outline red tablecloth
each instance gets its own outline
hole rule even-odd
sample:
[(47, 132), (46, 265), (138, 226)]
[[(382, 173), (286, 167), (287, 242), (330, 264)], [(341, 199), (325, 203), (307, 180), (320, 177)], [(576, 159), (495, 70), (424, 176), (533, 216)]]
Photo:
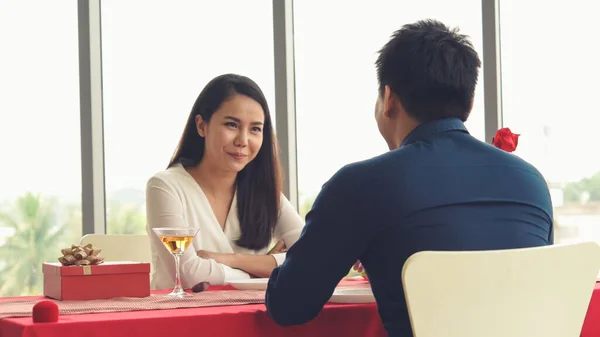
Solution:
[[(326, 337), (334, 336), (347, 337), (385, 337), (386, 335), (378, 315), (376, 304), (327, 304), (315, 320), (303, 325), (290, 327), (280, 327), (267, 315), (265, 304), (255, 305), (231, 306), (182, 309), (105, 313), (61, 316), (58, 323), (33, 323), (31, 317), (11, 318), (0, 319), (0, 337), (55, 337), (78, 336), (86, 337), (125, 336), (163, 337), (167, 336), (192, 337), (281, 337), (287, 336)], [(212, 287), (214, 291), (224, 287)]]
[(600, 336), (600, 283), (596, 283), (596, 285), (591, 299), (581, 333), (580, 337), (596, 337)]
[[(327, 304), (317, 318), (305, 325), (284, 328), (277, 325), (267, 316), (265, 305), (254, 305), (147, 311), (109, 313), (63, 316), (58, 323), (34, 324), (30, 317), (0, 319), (0, 337), (48, 337), (83, 336), (87, 337), (104, 336), (145, 336), (143, 337), (174, 335), (181, 337), (192, 336), (197, 337), (201, 336), (238, 337), (266, 336), (270, 337), (289, 336), (325, 337), (334, 336), (350, 337), (354, 336), (369, 337), (386, 337), (385, 331), (382, 326), (375, 304)], [(581, 337), (600, 337), (600, 283), (597, 283), (594, 290), (582, 330)]]

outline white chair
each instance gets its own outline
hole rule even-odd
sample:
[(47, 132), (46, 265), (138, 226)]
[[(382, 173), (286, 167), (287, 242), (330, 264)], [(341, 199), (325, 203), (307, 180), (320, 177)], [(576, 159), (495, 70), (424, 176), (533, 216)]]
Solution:
[(80, 242), (80, 245), (85, 245), (89, 243), (92, 243), (94, 247), (97, 247), (101, 249), (99, 256), (104, 257), (105, 261), (116, 261), (151, 262), (150, 239), (147, 234), (139, 235), (118, 235), (88, 234), (83, 236)]
[(600, 267), (600, 245), (589, 242), (570, 245), (559, 245), (534, 248), (508, 250), (461, 252), (441, 252), (425, 251), (414, 254), (405, 263), (402, 274), (405, 296), (414, 336), (420, 337), (576, 337), (580, 335), (582, 327)]

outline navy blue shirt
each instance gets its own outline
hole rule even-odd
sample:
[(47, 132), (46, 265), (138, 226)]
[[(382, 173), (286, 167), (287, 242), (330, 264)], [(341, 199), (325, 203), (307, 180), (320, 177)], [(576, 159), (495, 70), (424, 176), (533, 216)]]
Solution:
[[(285, 262), (272, 272), (266, 295), (266, 305), (270, 316), (280, 325), (302, 324), (314, 318), (329, 299), (338, 283), (349, 271), (356, 260), (360, 260), (368, 274), (382, 321), (390, 337), (412, 337), (401, 280), (402, 267), (409, 256), (421, 250), (486, 250), (520, 248), (553, 244), (553, 215), (550, 195), (545, 179), (535, 168), (517, 156), (498, 149), (471, 136), (460, 119), (444, 119), (422, 125), (413, 130), (398, 149), (368, 160), (348, 165), (336, 173), (323, 187), (306, 219), (306, 225), (300, 238), (288, 251)], [(432, 269), (432, 277), (444, 277)]]

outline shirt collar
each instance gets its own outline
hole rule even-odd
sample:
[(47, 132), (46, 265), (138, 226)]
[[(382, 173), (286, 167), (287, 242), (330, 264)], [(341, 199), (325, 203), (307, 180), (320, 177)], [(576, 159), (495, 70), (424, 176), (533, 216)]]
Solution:
[(468, 131), (463, 123), (460, 119), (456, 118), (445, 118), (422, 124), (413, 129), (409, 134), (404, 140), (401, 145), (402, 146), (410, 144), (430, 137), (435, 134), (444, 132), (453, 131), (458, 131), (468, 133)]

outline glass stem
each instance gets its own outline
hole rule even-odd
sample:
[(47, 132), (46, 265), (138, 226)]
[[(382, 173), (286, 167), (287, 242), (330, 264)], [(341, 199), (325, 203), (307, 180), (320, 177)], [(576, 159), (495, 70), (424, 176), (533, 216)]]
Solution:
[(173, 290), (173, 293), (183, 293), (183, 289), (181, 284), (180, 273), (180, 254), (173, 254), (175, 259), (175, 272), (176, 270), (175, 278), (175, 286)]

